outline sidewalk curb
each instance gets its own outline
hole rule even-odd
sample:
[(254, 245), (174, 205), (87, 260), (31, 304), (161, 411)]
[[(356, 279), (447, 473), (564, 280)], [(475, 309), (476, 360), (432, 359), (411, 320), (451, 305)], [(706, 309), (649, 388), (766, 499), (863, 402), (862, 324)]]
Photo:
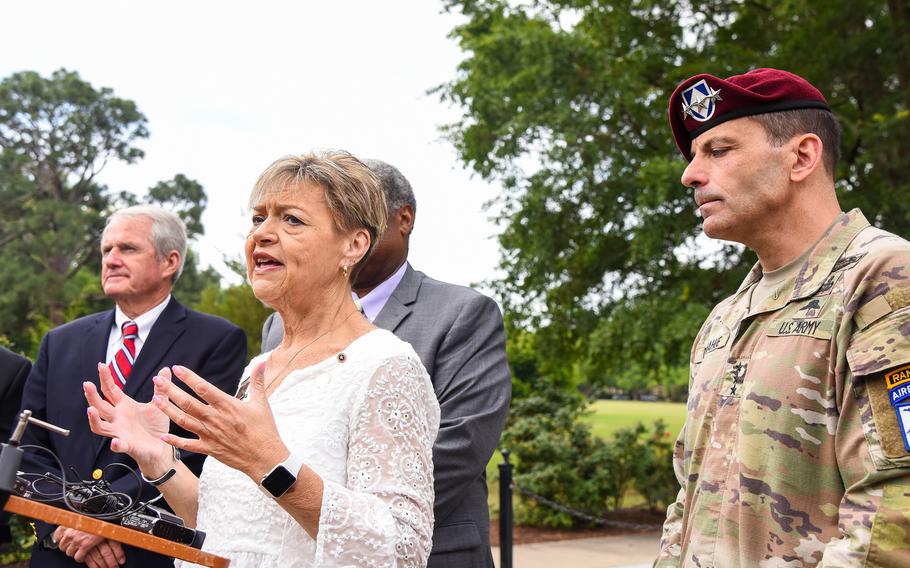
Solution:
[[(513, 545), (513, 568), (552, 568), (556, 566), (570, 566), (574, 568), (641, 568), (650, 567), (658, 553), (659, 547), (660, 531), (650, 533), (636, 534)], [(500, 547), (492, 547), (495, 566), (499, 567)]]

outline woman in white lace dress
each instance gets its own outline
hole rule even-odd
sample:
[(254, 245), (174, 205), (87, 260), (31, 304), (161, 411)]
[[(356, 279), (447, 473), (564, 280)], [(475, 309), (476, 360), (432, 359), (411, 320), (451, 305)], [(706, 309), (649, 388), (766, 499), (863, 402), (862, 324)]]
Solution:
[[(156, 395), (148, 405), (138, 404), (116, 388), (105, 365), (98, 365), (104, 400), (91, 383), (84, 383), (92, 431), (113, 438), (111, 447), (135, 458), (145, 479), (157, 487), (178, 516), (208, 534), (203, 549), (232, 559), (232, 567), (424, 566), (430, 551), (433, 521), (432, 445), (439, 425), (439, 410), (429, 377), (412, 348), (387, 331), (378, 330), (359, 313), (351, 294), (351, 277), (382, 234), (387, 218), (383, 194), (373, 174), (355, 158), (340, 151), (279, 159), (261, 175), (251, 195), (252, 225), (246, 244), (247, 271), (255, 296), (279, 312), (285, 325), (283, 343), (273, 351), (256, 357), (247, 368), (236, 397), (227, 396), (185, 367), (164, 368), (154, 380)], [(179, 460), (173, 447), (210, 455), (198, 479)], [(169, 419), (199, 436), (187, 440), (168, 434)], [(172, 384), (174, 377), (190, 386), (201, 400), (194, 399)]]

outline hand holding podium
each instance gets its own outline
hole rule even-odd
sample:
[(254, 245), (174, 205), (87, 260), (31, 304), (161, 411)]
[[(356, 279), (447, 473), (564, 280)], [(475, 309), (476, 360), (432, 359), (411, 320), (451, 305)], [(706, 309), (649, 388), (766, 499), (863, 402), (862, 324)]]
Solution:
[(6, 511), (61, 526), (75, 529), (112, 540), (204, 566), (215, 568), (228, 568), (229, 560), (192, 547), (136, 530), (94, 518), (90, 516), (59, 508), (40, 502), (17, 496), (17, 472), (22, 459), (23, 450), (19, 446), (22, 434), (29, 423), (42, 427), (62, 435), (68, 435), (68, 431), (31, 417), (31, 413), (27, 410), (22, 412), (16, 428), (8, 443), (4, 443), (0, 452), (0, 503)]

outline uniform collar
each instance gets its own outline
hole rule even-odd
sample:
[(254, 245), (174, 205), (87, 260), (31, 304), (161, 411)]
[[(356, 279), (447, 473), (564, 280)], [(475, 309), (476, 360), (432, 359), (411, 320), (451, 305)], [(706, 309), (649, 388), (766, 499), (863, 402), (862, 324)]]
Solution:
[(814, 294), (833, 271), (836, 265), (849, 245), (860, 232), (871, 225), (859, 209), (854, 209), (847, 213), (842, 213), (829, 228), (827, 232), (813, 250), (804, 266), (796, 276), (792, 296), (793, 300), (805, 298)]
[[(814, 246), (807, 259), (794, 278), (782, 283), (776, 298), (772, 296), (755, 313), (776, 310), (790, 302), (806, 298), (816, 293), (835, 268), (838, 261), (857, 234), (871, 225), (859, 209), (854, 209), (849, 212), (840, 214)], [(741, 293), (760, 280), (762, 276), (761, 264), (756, 262), (736, 293)]]

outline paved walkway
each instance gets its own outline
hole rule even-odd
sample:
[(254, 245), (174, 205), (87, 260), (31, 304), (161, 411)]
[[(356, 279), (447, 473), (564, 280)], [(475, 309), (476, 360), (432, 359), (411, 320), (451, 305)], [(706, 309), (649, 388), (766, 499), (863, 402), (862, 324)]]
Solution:
[[(610, 567), (639, 568), (650, 567), (658, 552), (660, 532), (642, 534), (548, 542), (518, 545), (513, 546), (513, 568), (552, 568), (556, 567), (575, 568), (606, 568)], [(498, 547), (492, 547), (495, 564), (499, 568), (500, 551)]]

